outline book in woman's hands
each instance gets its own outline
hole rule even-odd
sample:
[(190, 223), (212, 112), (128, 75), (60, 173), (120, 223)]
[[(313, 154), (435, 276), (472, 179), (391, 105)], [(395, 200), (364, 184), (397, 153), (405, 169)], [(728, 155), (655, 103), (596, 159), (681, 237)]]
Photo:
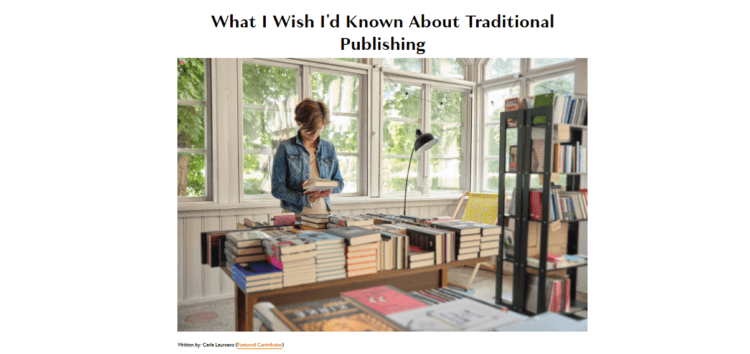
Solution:
[(306, 182), (303, 186), (303, 189), (307, 192), (322, 191), (331, 190), (338, 187), (338, 182), (333, 180), (326, 179), (313, 177)]

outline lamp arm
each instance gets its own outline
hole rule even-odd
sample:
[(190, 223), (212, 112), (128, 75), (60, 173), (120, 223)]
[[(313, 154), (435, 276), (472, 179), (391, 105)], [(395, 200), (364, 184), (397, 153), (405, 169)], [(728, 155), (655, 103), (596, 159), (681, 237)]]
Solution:
[(406, 215), (406, 203), (408, 187), (408, 180), (410, 169), (410, 167), (414, 151), (414, 148), (411, 153), (409, 162), (407, 170), (407, 175), (405, 183), (405, 191), (404, 204), (404, 208), (403, 215)]

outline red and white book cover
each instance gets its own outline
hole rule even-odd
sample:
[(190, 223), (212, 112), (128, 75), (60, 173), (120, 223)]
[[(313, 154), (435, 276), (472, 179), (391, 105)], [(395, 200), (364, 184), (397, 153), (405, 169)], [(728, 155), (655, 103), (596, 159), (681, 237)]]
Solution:
[(549, 310), (551, 312), (555, 312), (560, 313), (562, 306), (561, 301), (562, 303), (562, 290), (561, 281), (555, 281), (553, 284), (552, 293), (550, 297), (550, 301)]
[(345, 292), (340, 293), (342, 296), (351, 298), (383, 315), (387, 315), (425, 307), (429, 306), (421, 302), (398, 290), (390, 286), (378, 286), (369, 288)]

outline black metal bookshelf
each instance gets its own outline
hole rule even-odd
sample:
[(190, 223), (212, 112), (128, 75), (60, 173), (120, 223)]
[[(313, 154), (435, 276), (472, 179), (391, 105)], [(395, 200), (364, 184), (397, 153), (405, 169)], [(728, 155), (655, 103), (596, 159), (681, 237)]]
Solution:
[[(514, 246), (514, 257), (507, 257), (504, 252), (497, 258), (496, 287), (496, 304), (509, 307), (516, 312), (531, 314), (526, 308), (527, 276), (527, 267), (537, 271), (539, 281), (537, 299), (545, 299), (546, 278), (548, 272), (562, 270), (566, 271), (571, 283), (571, 303), (575, 304), (577, 274), (576, 270), (587, 263), (547, 269), (550, 204), (553, 144), (553, 134), (555, 127), (552, 122), (553, 108), (549, 106), (501, 113), (501, 128), (499, 146), (500, 152), (499, 194), (498, 219), (503, 227), (500, 243), (504, 245), (506, 219), (510, 219), (515, 223)], [(541, 220), (534, 220), (529, 217), (531, 182), (532, 175), (536, 178), (542, 175), (542, 207)], [(527, 264), (529, 222), (541, 223), (539, 243), (540, 253), (538, 267)], [(536, 129), (542, 129), (544, 136), (544, 155), (542, 171), (531, 171), (532, 156), (532, 132)], [(507, 129), (518, 129), (517, 171), (506, 171)], [(512, 303), (505, 302), (502, 297), (502, 271), (504, 262), (513, 263), (513, 280)], [(505, 182), (506, 174), (516, 174), (516, 196), (515, 209), (509, 214), (505, 214)], [(579, 223), (586, 219), (561, 221), (568, 225), (567, 254), (578, 254)], [(566, 190), (575, 191), (580, 190), (581, 178), (587, 173), (560, 172), (559, 175), (566, 175)], [(569, 143), (582, 140), (583, 131), (588, 128), (584, 125), (571, 126), (571, 141), (562, 143)], [(537, 301), (537, 313), (546, 312), (545, 301)], [(518, 127), (507, 127), (508, 119), (515, 119)]]

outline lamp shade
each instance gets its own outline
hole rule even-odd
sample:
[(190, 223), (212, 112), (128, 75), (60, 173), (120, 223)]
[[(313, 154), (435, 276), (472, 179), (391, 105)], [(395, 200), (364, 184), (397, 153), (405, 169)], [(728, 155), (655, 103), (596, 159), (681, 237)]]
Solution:
[(423, 133), (418, 128), (417, 133), (417, 137), (414, 145), (414, 149), (417, 153), (428, 150), (438, 142), (438, 138), (430, 133)]

